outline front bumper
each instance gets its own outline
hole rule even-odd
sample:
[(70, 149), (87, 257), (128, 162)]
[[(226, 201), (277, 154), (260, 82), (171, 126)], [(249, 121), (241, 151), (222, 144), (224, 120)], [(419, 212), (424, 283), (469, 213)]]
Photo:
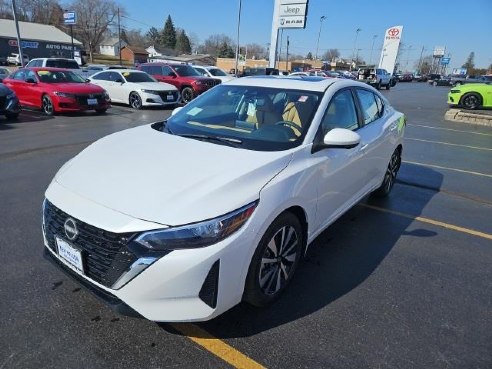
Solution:
[(106, 100), (102, 98), (98, 99), (97, 104), (93, 104), (89, 105), (86, 98), (71, 98), (63, 97), (55, 96), (57, 97), (52, 97), (56, 112), (74, 112), (81, 111), (98, 110), (109, 109), (111, 106), (110, 101)]
[[(175, 250), (157, 258), (155, 262), (120, 288), (114, 288), (113, 280), (102, 279), (98, 282), (89, 276), (87, 272), (83, 274), (73, 268), (59, 256), (57, 248), (45, 238), (47, 234), (43, 220), (43, 229), (45, 252), (63, 269), (73, 276), (111, 306), (120, 312), (133, 311), (147, 319), (155, 321), (180, 322), (209, 320), (224, 312), (241, 301), (245, 278), (252, 250), (251, 246), (256, 243), (256, 234), (252, 235), (246, 226), (227, 239), (208, 247), (186, 250)], [(66, 211), (72, 219), (78, 221), (88, 213), (96, 213), (100, 205), (85, 202), (86, 209), (79, 210), (71, 205)], [(84, 263), (88, 263), (88, 251), (84, 249)], [(155, 224), (149, 224), (147, 230), (155, 229)], [(116, 218), (123, 215), (113, 212)], [(63, 233), (56, 236), (66, 239)], [(106, 209), (106, 215), (114, 211)]]
[(149, 93), (145, 92), (141, 92), (142, 98), (142, 102), (144, 106), (165, 106), (174, 105), (178, 103), (180, 99), (179, 91), (163, 91), (158, 94)]

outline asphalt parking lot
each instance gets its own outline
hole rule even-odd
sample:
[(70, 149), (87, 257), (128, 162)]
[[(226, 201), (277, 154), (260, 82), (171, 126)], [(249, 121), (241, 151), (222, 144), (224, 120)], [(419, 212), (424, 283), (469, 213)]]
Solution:
[(285, 295), (273, 306), (262, 310), (241, 304), (213, 321), (197, 324), (161, 324), (118, 315), (43, 258), (40, 209), (44, 191), (57, 170), (62, 164), (96, 139), (116, 131), (166, 118), (171, 112), (165, 109), (132, 110), (123, 106), (115, 106), (104, 116), (82, 114), (47, 117), (35, 112), (26, 112), (15, 122), (7, 122), (0, 116), (0, 203), (2, 208), (0, 250), (0, 368), (260, 368), (492, 368), (492, 128), (444, 121), (447, 88), (418, 83), (402, 83), (383, 94), (408, 117), (402, 168), (392, 193), (387, 200), (366, 199), (346, 214), (316, 239)]

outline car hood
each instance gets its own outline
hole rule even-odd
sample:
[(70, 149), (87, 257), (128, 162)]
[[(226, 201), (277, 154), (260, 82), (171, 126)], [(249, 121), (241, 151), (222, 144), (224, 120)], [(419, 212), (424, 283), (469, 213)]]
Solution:
[(487, 89), (488, 89), (492, 90), (492, 85), (484, 83), (468, 83), (463, 85), (455, 87), (455, 89), (459, 89), (461, 91), (483, 91)]
[(91, 83), (48, 83), (44, 85), (50, 86), (50, 90), (70, 93), (87, 94), (96, 94), (103, 93), (104, 89), (101, 87)]
[(176, 87), (170, 84), (162, 82), (144, 82), (140, 83), (129, 83), (137, 88), (144, 89), (160, 91), (170, 91), (168, 90), (176, 91), (177, 89)]
[(54, 181), (66, 189), (88, 200), (113, 210), (139, 219), (170, 226), (186, 224), (213, 218), (229, 212), (258, 199), (260, 190), (274, 177), (288, 165), (292, 155), (289, 151), (271, 152), (261, 152), (235, 148), (172, 135), (158, 131), (147, 125), (116, 133), (99, 140), (91, 145), (60, 169)]

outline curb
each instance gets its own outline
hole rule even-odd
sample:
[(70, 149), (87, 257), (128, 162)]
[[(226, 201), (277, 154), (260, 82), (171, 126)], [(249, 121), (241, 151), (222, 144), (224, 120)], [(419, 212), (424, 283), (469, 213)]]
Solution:
[(444, 116), (444, 119), (450, 121), (454, 121), (492, 127), (492, 115), (484, 114), (479, 113), (475, 112), (464, 111), (460, 109), (456, 109), (452, 108), (447, 111)]

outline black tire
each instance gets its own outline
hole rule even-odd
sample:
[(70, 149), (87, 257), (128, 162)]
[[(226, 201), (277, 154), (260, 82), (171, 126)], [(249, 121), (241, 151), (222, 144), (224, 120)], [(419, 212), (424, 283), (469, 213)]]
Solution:
[(477, 93), (475, 93), (471, 92), (466, 94), (461, 98), (460, 103), (460, 104), (463, 108), (471, 110), (478, 109), (482, 104), (482, 97)]
[(8, 120), (14, 120), (18, 118), (19, 114), (20, 113), (6, 113), (5, 116)]
[(181, 91), (181, 101), (185, 104), (189, 103), (194, 97), (194, 93), (192, 88), (190, 87), (184, 87)]
[(386, 86), (386, 90), (390, 90), (391, 86), (391, 82), (389, 82)]
[(142, 109), (142, 100), (140, 96), (137, 92), (131, 92), (129, 96), (129, 105), (134, 109), (138, 109), (136, 110)]
[(107, 108), (103, 108), (101, 109), (95, 109), (96, 113), (99, 114), (105, 114), (107, 110)]
[(381, 81), (379, 81), (376, 86), (376, 89), (379, 90), (381, 89)]
[(55, 114), (55, 111), (53, 103), (50, 97), (46, 94), (42, 96), (42, 104), (41, 108), (45, 115), (51, 116)]
[(401, 153), (399, 149), (396, 149), (392, 155), (385, 174), (384, 179), (380, 187), (373, 192), (373, 195), (377, 197), (387, 197), (391, 191), (396, 179), (397, 174), (401, 164)]
[(437, 81), (433, 81), (432, 85), (435, 86), (439, 85), (438, 84), (438, 82)]
[(278, 299), (290, 282), (294, 274), (300, 259), (302, 253), (304, 240), (301, 223), (295, 215), (289, 212), (285, 212), (275, 219), (263, 236), (254, 254), (250, 264), (244, 290), (243, 300), (254, 306), (261, 307), (267, 306)]

